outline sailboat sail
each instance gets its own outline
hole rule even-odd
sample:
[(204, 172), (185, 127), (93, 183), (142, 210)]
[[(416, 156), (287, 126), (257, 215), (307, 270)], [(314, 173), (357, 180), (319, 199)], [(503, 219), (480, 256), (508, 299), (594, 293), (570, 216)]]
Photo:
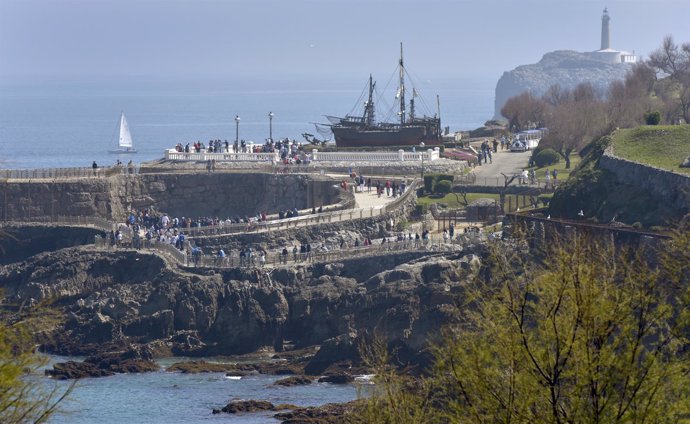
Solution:
[[(109, 153), (118, 154), (130, 154), (137, 153), (137, 150), (133, 146), (133, 142), (132, 138), (127, 121), (125, 117), (124, 112), (122, 112), (120, 120), (119, 131), (118, 148), (114, 150), (108, 150)], [(114, 130), (117, 131), (117, 126)]]
[(131, 135), (124, 113), (122, 113), (121, 116), (120, 128), (119, 143), (119, 147), (124, 148), (132, 148), (133, 144)]

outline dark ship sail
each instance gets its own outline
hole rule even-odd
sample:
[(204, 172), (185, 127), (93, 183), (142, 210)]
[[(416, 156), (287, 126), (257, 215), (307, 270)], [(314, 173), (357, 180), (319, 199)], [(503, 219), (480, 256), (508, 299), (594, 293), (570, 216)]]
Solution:
[(390, 123), (382, 122), (378, 124), (375, 120), (375, 111), (373, 97), (375, 85), (370, 75), (369, 80), (369, 96), (364, 108), (363, 116), (348, 115), (343, 118), (328, 116), (337, 147), (388, 147), (418, 145), (422, 142), (431, 145), (440, 145), (442, 140), (440, 118), (436, 115), (432, 117), (423, 116), (419, 117), (415, 116), (415, 104), (416, 90), (413, 91), (408, 115), (406, 110), (405, 93), (405, 72), (401, 44), (401, 52), (399, 64), (399, 85), (396, 97), (399, 101), (399, 122)]

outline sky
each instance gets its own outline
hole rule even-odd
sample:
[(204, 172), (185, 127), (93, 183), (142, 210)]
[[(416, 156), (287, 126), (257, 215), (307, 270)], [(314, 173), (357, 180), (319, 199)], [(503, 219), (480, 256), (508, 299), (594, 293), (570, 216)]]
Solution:
[(425, 79), (456, 80), (481, 78), (496, 81), (502, 73), (519, 65), (537, 62), (545, 52), (564, 49), (591, 51), (599, 48), (601, 17), (604, 7), (608, 7), (611, 18), (611, 43), (613, 48), (633, 51), (644, 56), (660, 45), (665, 34), (680, 42), (690, 42), (690, 0), (346, 0), (0, 0), (0, 82), (37, 78), (218, 78), (238, 80), (256, 78), (278, 81), (309, 79), (324, 81), (367, 77), (369, 73), (386, 76), (396, 68), (400, 42), (404, 43), (406, 65), (415, 75), (423, 75)]

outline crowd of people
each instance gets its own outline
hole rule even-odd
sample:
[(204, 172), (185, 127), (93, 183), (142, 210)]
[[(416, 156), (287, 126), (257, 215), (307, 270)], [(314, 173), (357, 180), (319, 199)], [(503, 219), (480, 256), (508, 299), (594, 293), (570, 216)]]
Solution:
[[(204, 255), (201, 248), (195, 246), (190, 250), (191, 262), (196, 266), (205, 265), (238, 267), (264, 267), (267, 263), (278, 264), (286, 264), (291, 261), (295, 263), (310, 262), (328, 253), (355, 252), (360, 249), (366, 249), (387, 250), (391, 251), (413, 249), (424, 249), (429, 247), (431, 242), (431, 234), (429, 230), (425, 230), (420, 233), (399, 233), (395, 236), (385, 236), (380, 239), (373, 239), (366, 237), (349, 242), (344, 239), (340, 239), (339, 243), (318, 242), (313, 246), (311, 242), (301, 242), (294, 244), (287, 244), (277, 250), (269, 251), (260, 246), (243, 246), (235, 251), (228, 247), (222, 247), (207, 254), (203, 262)], [(442, 238), (443, 244), (456, 243), (454, 224), (450, 223), (450, 228), (443, 231)], [(465, 235), (469, 231), (465, 229)]]

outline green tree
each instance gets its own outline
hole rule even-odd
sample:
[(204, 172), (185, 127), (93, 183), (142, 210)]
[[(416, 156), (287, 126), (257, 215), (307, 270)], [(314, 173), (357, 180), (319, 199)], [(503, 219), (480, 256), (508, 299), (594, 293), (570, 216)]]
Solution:
[(648, 64), (661, 76), (668, 77), (666, 83), (660, 86), (661, 90), (665, 92), (660, 95), (668, 103), (673, 103), (676, 107), (670, 110), (676, 110), (672, 114), (670, 122), (676, 123), (676, 118), (682, 118), (686, 123), (690, 123), (690, 43), (676, 44), (671, 36), (666, 36), (663, 41), (661, 47), (650, 54)]
[[(690, 301), (690, 270), (690, 228), (686, 228), (655, 253), (648, 249), (622, 251), (610, 243), (576, 235), (551, 243), (535, 260), (527, 247), (506, 249), (505, 244), (493, 249), (490, 264), (459, 306), (465, 317), (464, 324), (449, 328), (435, 351), (435, 366), (415, 391), (411, 405), (433, 405), (432, 410), (425, 412), (426, 422), (461, 423), (678, 423), (690, 416), (690, 382), (687, 343), (690, 318), (683, 305)], [(402, 400), (394, 389), (393, 394), (378, 400), (377, 414), (391, 419), (376, 422), (397, 422), (389, 412), (391, 402), (400, 410)]]
[(45, 382), (39, 380), (40, 368), (45, 365), (45, 359), (34, 352), (34, 347), (31, 337), (21, 324), (10, 326), (3, 323), (0, 326), (0, 421), (4, 424), (18, 424), (43, 423), (55, 412), (58, 405), (73, 390), (74, 384), (70, 385), (67, 389), (61, 392), (56, 384), (50, 390)]
[(550, 132), (541, 140), (544, 145), (552, 148), (564, 159), (566, 169), (570, 168), (570, 156), (573, 152), (577, 152), (594, 139), (605, 133), (606, 119), (606, 114), (604, 113), (605, 103), (597, 97), (594, 87), (588, 83), (581, 83), (572, 90), (564, 90), (554, 87), (548, 91), (544, 100), (548, 105), (545, 121)]

